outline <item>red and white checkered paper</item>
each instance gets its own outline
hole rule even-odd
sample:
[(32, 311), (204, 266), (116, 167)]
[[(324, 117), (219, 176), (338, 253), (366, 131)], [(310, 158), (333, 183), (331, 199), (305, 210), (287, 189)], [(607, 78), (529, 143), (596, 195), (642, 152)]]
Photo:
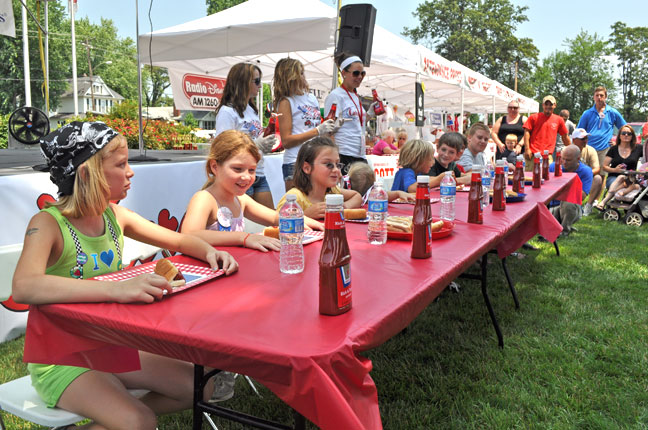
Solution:
[[(167, 294), (173, 294), (193, 287), (220, 276), (225, 272), (221, 269), (213, 272), (211, 268), (189, 264), (174, 262), (175, 267), (179, 269), (181, 273), (200, 277), (191, 281), (182, 286), (173, 288)], [(154, 273), (156, 261), (132, 267), (121, 271), (95, 277), (92, 279), (104, 281), (124, 281), (143, 274)]]
[(324, 231), (306, 230), (305, 229), (302, 244), (304, 245), (312, 243), (323, 239), (324, 235)]

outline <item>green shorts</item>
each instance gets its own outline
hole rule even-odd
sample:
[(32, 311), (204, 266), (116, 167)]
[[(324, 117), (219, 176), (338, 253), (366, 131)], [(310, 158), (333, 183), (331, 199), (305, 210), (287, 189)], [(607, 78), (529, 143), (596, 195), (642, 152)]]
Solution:
[(46, 404), (46, 406), (52, 408), (56, 406), (61, 396), (65, 390), (76, 378), (91, 369), (78, 367), (29, 363), (28, 368), (31, 377), (32, 385), (41, 398)]

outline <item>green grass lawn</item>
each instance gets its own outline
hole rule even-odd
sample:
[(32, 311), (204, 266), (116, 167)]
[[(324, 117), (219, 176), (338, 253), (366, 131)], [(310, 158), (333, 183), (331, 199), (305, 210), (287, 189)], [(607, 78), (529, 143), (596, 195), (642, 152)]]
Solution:
[[(492, 303), (504, 334), (505, 349), (499, 348), (477, 281), (459, 280), (462, 288), (458, 294), (447, 290), (434, 302), (402, 333), (367, 354), (374, 364), (372, 375), (377, 385), (383, 426), (389, 429), (648, 429), (648, 295), (648, 226), (632, 228), (619, 223), (609, 223), (594, 215), (577, 223), (578, 232), (559, 240), (561, 256), (557, 257), (552, 245), (535, 241), (540, 251), (525, 251), (526, 258), (509, 257), (508, 261), (522, 307), (516, 311), (498, 260), (491, 257), (489, 268), (489, 289)], [(263, 399), (256, 397), (240, 377), (237, 381), (237, 395), (226, 405), (271, 419), (290, 422), (292, 412), (269, 391), (262, 388)], [(26, 373), (26, 366), (21, 362), (23, 338), (0, 345), (0, 382), (11, 380)], [(191, 427), (191, 414), (186, 412), (160, 418), (160, 429), (186, 429)], [(9, 429), (38, 429), (11, 416), (4, 414)], [(217, 420), (220, 429), (239, 429), (243, 426)]]

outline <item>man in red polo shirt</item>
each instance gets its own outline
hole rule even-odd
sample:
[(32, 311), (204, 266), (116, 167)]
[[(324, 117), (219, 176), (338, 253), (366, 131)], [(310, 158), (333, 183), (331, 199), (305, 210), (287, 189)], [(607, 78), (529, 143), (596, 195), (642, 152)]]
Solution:
[(549, 151), (550, 162), (553, 161), (551, 155), (554, 151), (557, 135), (560, 135), (565, 146), (572, 144), (565, 123), (562, 117), (553, 113), (556, 106), (556, 101), (553, 96), (548, 95), (544, 97), (542, 106), (543, 112), (536, 113), (529, 116), (523, 126), (525, 130), (524, 137), (525, 158), (527, 171), (531, 171), (533, 167), (533, 154), (537, 152), (543, 153), (544, 149)]

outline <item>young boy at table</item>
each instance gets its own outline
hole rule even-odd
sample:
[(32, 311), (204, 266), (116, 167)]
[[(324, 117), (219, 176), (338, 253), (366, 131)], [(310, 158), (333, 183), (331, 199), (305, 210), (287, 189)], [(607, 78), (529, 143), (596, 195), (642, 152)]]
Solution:
[(467, 149), (462, 155), (458, 163), (462, 167), (465, 172), (471, 171), (473, 165), (478, 165), (482, 167), (486, 166), (486, 158), (484, 152), (488, 144), (490, 136), (490, 129), (484, 123), (479, 122), (472, 125), (468, 131), (467, 140)]
[(509, 170), (511, 171), (515, 169), (515, 167), (517, 156), (515, 148), (518, 143), (516, 134), (508, 134), (505, 138), (505, 148), (502, 154), (502, 158), (506, 160), (509, 166)]
[[(368, 197), (374, 184), (376, 181), (375, 173), (372, 167), (366, 163), (356, 162), (350, 165), (348, 176), (351, 190), (357, 191), (362, 197), (363, 204), (368, 201)], [(394, 191), (387, 191), (389, 202), (399, 199), (413, 203), (415, 202), (415, 194), (411, 194), (400, 190)]]
[[(434, 162), (434, 147), (428, 142), (419, 139), (415, 139), (407, 142), (400, 151), (399, 158), (399, 169), (396, 173), (392, 186), (392, 191), (400, 190), (415, 194), (417, 186), (417, 175), (427, 175)], [(429, 188), (440, 186), (441, 177), (430, 178)]]
[(437, 154), (434, 164), (427, 174), (432, 178), (444, 175), (446, 171), (452, 171), (458, 184), (470, 184), (470, 176), (462, 174), (455, 161), (457, 152), (465, 146), (466, 139), (462, 134), (455, 132), (450, 132), (442, 135), (437, 142)]
[[(58, 187), (59, 199), (35, 215), (28, 224), (21, 256), (16, 268), (12, 285), (13, 298), (16, 302), (34, 305), (87, 302), (152, 303), (160, 300), (171, 287), (166, 278), (153, 273), (143, 274), (121, 282), (94, 281), (90, 278), (122, 269), (123, 235), (163, 248), (170, 249), (207, 261), (213, 269), (220, 263), (227, 274), (237, 271), (238, 265), (229, 253), (216, 250), (203, 240), (167, 229), (151, 222), (122, 206), (110, 202), (125, 199), (134, 174), (128, 163), (128, 146), (125, 138), (101, 122), (71, 122), (41, 139), (41, 150), (46, 159), (51, 181)], [(86, 417), (94, 421), (82, 427), (95, 429), (114, 428), (156, 428), (156, 415), (192, 408), (194, 367), (189, 363), (138, 350), (140, 369), (123, 373), (109, 373), (82, 367), (30, 362), (27, 367), (35, 390), (48, 407), (57, 407)], [(47, 341), (27, 326), (26, 343)], [(148, 393), (139, 399), (130, 395), (127, 389), (146, 389)], [(214, 388), (211, 380), (203, 392), (208, 400)]]

